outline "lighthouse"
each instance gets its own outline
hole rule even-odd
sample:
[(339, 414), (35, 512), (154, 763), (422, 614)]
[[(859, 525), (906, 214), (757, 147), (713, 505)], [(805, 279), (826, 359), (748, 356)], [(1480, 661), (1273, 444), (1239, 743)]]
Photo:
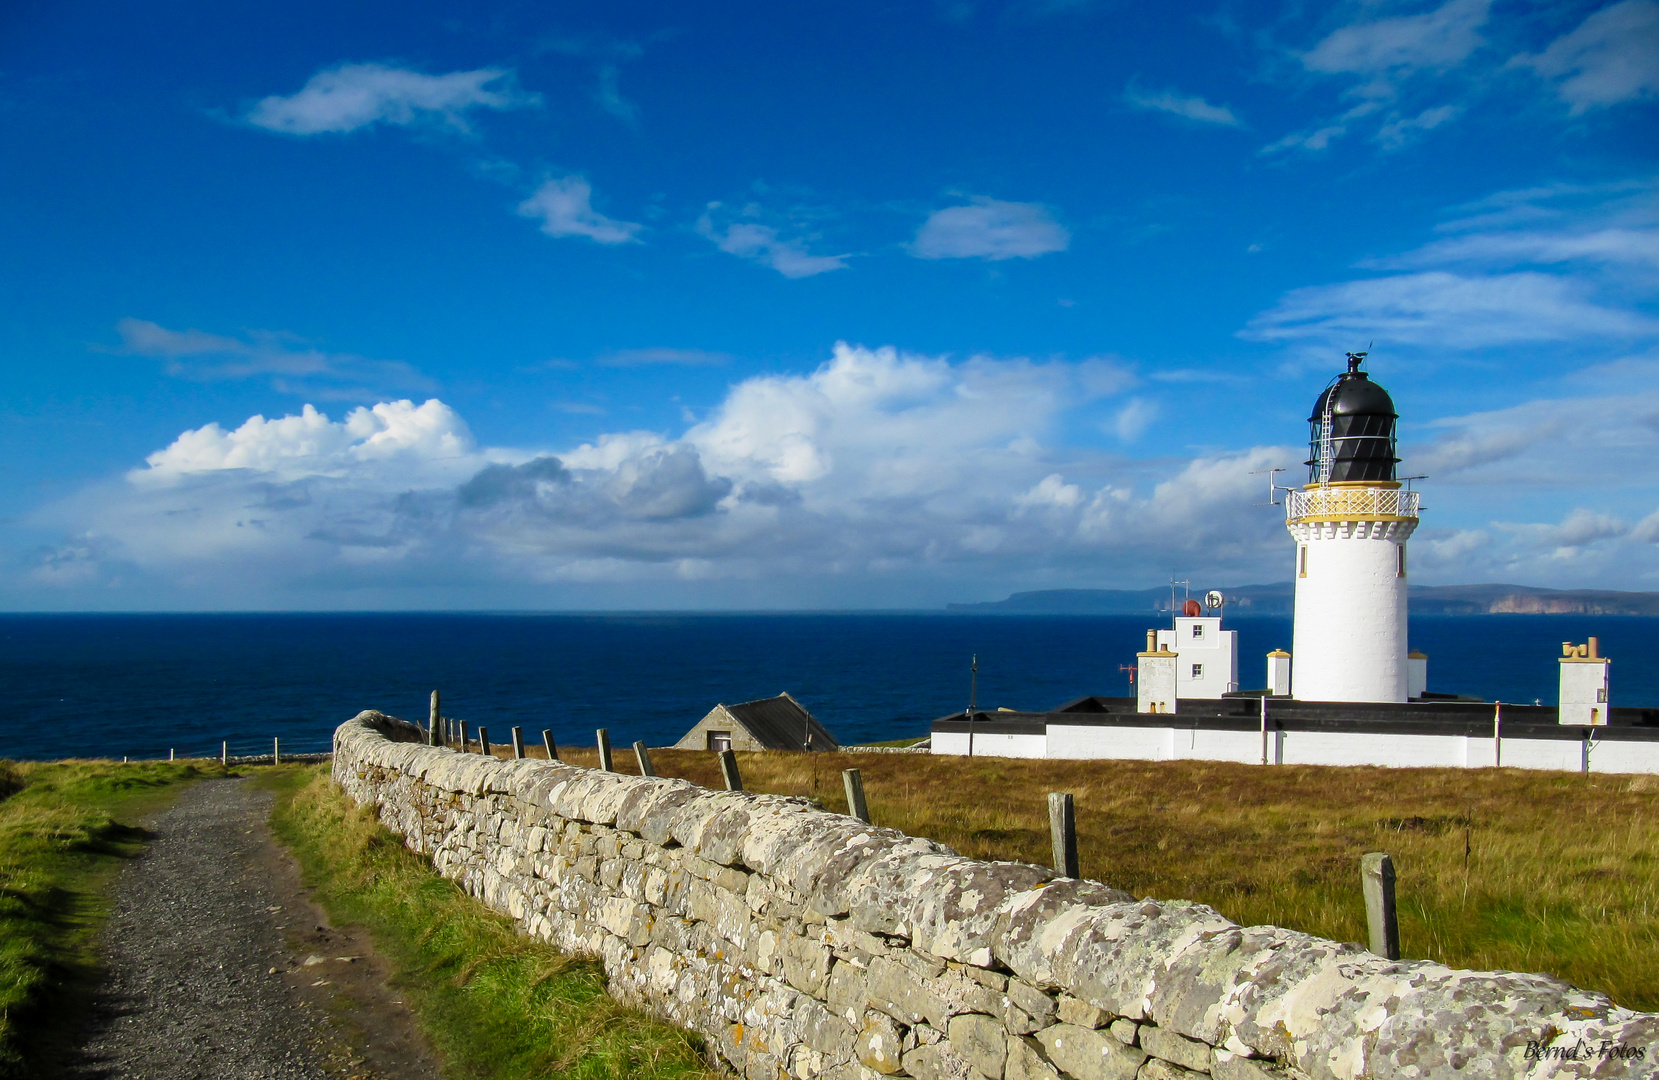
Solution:
[(1396, 479), (1396, 412), (1389, 394), (1360, 369), (1365, 353), (1350, 353), (1347, 367), (1319, 396), (1310, 419), (1309, 483), (1285, 494), (1287, 527), (1296, 544), (1292, 692), (1300, 700), (1348, 702), (1406, 702), (1410, 690), (1407, 630), (1407, 542), (1418, 521), (1419, 495)]

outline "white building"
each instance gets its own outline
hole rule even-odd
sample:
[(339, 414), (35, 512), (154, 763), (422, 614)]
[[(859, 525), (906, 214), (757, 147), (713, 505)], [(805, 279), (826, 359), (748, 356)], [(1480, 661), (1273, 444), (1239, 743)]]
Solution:
[(1158, 630), (1156, 640), (1159, 648), (1175, 653), (1176, 697), (1215, 699), (1240, 689), (1238, 675), (1237, 631), (1221, 629), (1221, 616), (1175, 617), (1173, 629)]
[(1563, 641), (1563, 655), (1559, 660), (1560, 674), (1558, 724), (1605, 726), (1609, 717), (1609, 679), (1610, 659), (1599, 655), (1599, 639), (1591, 636), (1583, 646)]

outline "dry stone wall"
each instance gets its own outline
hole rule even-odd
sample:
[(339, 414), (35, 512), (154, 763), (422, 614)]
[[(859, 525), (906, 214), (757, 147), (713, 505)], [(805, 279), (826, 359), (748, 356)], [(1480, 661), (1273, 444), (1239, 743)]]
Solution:
[(342, 725), (335, 734), (334, 779), (445, 875), (561, 950), (602, 960), (614, 995), (705, 1036), (714, 1054), (750, 1080), (798, 1077), (946, 1080), (1288, 1080), (1654, 1076), (1659, 1047), (1659, 1016), (1617, 1009), (1604, 997), (1541, 975), (1467, 972), (1419, 961), (1390, 962), (1358, 948), (1274, 927), (1240, 927), (1201, 904), (1140, 899), (1093, 881), (1062, 879), (1035, 865), (968, 860), (939, 844), (813, 808), (802, 799), (708, 790), (682, 780), (626, 776), (536, 760), (505, 761), (417, 744), (418, 729), (371, 710)]

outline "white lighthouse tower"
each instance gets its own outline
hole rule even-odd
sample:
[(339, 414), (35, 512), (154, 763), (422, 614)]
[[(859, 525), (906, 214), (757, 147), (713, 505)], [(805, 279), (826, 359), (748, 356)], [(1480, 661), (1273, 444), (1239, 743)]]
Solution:
[(1395, 424), (1397, 417), (1390, 396), (1359, 369), (1365, 353), (1349, 354), (1348, 368), (1321, 393), (1310, 419), (1310, 483), (1286, 494), (1287, 528), (1296, 542), (1292, 690), (1296, 699), (1349, 702), (1401, 702), (1408, 701), (1407, 542), (1418, 521), (1418, 493), (1404, 490), (1396, 477)]

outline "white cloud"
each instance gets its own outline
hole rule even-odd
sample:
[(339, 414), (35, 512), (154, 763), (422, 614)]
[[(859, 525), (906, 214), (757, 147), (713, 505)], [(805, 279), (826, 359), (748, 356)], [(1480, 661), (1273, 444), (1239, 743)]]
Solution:
[(1573, 114), (1659, 94), (1659, 4), (1651, 0), (1622, 0), (1590, 15), (1580, 26), (1550, 44), (1541, 54), (1516, 56), (1510, 64), (1529, 67), (1543, 77), (1554, 81), (1560, 98), (1570, 105)]
[(1126, 443), (1132, 443), (1138, 440), (1158, 418), (1161, 411), (1157, 403), (1140, 397), (1132, 397), (1117, 414), (1111, 424), (1111, 428), (1120, 440)]
[(1285, 295), (1274, 308), (1255, 317), (1241, 334), (1245, 339), (1272, 342), (1317, 341), (1334, 347), (1372, 340), (1392, 344), (1474, 349), (1525, 342), (1564, 341), (1585, 337), (1634, 338), (1659, 333), (1659, 319), (1594, 303), (1587, 284), (1543, 273), (1522, 272), (1476, 277), (1440, 271), (1425, 272), (1295, 289)]
[(287, 96), (268, 96), (257, 103), (244, 117), (249, 124), (293, 136), (348, 132), (379, 122), (405, 126), (433, 124), (467, 132), (467, 112), (477, 109), (503, 110), (537, 104), (540, 96), (518, 91), (511, 83), (511, 72), (503, 69), (483, 69), (435, 75), (374, 63), (344, 64), (317, 72), (298, 93)]
[(1443, 105), (1426, 109), (1414, 117), (1402, 117), (1395, 115), (1385, 122), (1373, 138), (1387, 149), (1396, 149), (1404, 145), (1418, 133), (1432, 130), (1460, 116), (1463, 111), (1461, 106)]
[[(715, 244), (721, 251), (768, 266), (789, 278), (801, 278), (846, 268), (848, 255), (821, 256), (809, 254), (806, 240), (800, 238), (784, 239), (777, 227), (753, 221), (730, 222), (722, 228), (715, 223), (716, 214), (723, 210), (722, 203), (710, 203), (696, 225), (698, 233)], [(759, 208), (752, 206), (744, 209), (744, 215), (753, 217), (760, 213)]]
[(977, 258), (995, 261), (1018, 257), (1029, 259), (1064, 250), (1069, 246), (1070, 234), (1052, 218), (1047, 209), (1040, 204), (1007, 202), (984, 197), (974, 197), (970, 205), (945, 208), (932, 213), (918, 231), (910, 247), (911, 254), (924, 259)]
[(165, 360), (165, 372), (175, 377), (207, 382), (262, 377), (281, 392), (329, 398), (359, 398), (392, 389), (434, 389), (432, 381), (407, 364), (319, 350), (290, 333), (256, 330), (235, 338), (194, 329), (172, 330), (150, 321), (128, 317), (115, 324), (122, 345), (110, 351)]
[(1166, 112), (1195, 122), (1236, 127), (1242, 127), (1242, 123), (1228, 106), (1211, 104), (1202, 97), (1183, 95), (1171, 90), (1160, 92), (1144, 91), (1132, 85), (1125, 92), (1125, 101), (1133, 107), (1145, 110)]
[(1446, 68), (1460, 63), (1484, 43), (1479, 31), (1486, 21), (1491, 0), (1451, 0), (1439, 8), (1423, 14), (1385, 18), (1343, 27), (1330, 34), (1300, 58), (1309, 70), (1330, 74), (1347, 73), (1371, 75), (1428, 68)]
[(596, 100), (604, 110), (631, 127), (637, 127), (639, 119), (639, 106), (623, 96), (620, 90), (620, 71), (615, 65), (605, 65), (599, 71), (599, 86), (595, 96)]
[(1066, 416), (1110, 390), (1102, 361), (1074, 364), (972, 358), (962, 361), (838, 345), (832, 358), (812, 373), (753, 377), (735, 385), (719, 408), (680, 435), (621, 431), (563, 450), (481, 447), (452, 409), (440, 402), (387, 401), (336, 420), (317, 410), (188, 430), (122, 479), (91, 489), (40, 514), (34, 526), (60, 528), (66, 540), (36, 561), (35, 584), (65, 589), (107, 588), (118, 573), (228, 597), (290, 595), (294, 589), (516, 585), (523, 587), (572, 582), (659, 583), (696, 578), (719, 592), (722, 582), (767, 582), (772, 602), (789, 602), (789, 583), (845, 582), (845, 603), (881, 602), (889, 581), (969, 581), (1030, 570), (1096, 573), (1107, 567), (1164, 567), (1172, 553), (1251, 568), (1280, 554), (1282, 527), (1257, 507), (1259, 482), (1248, 470), (1289, 460), (1288, 451), (1266, 449), (1150, 466), (1059, 450), (1054, 442)]
[(607, 246), (641, 242), (638, 235), (643, 229), (643, 225), (612, 219), (593, 209), (591, 203), (592, 187), (584, 177), (572, 175), (545, 180), (534, 194), (520, 204), (516, 210), (522, 216), (541, 219), (540, 230), (551, 237), (582, 236)]

